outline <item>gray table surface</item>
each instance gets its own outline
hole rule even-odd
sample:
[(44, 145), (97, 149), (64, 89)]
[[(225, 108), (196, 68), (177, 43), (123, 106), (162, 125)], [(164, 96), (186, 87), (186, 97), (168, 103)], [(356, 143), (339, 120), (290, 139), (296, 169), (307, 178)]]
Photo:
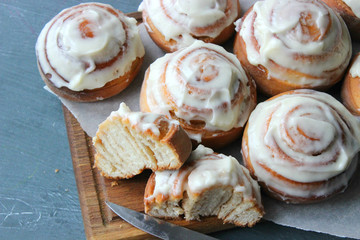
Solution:
[[(44, 85), (38, 73), (34, 48), (37, 37), (44, 25), (54, 16), (63, 9), (81, 3), (77, 0), (0, 0), (0, 7), (0, 137), (0, 239), (86, 239), (84, 229), (65, 125), (61, 104), (59, 100), (44, 90)], [(251, 228), (238, 228), (213, 234), (213, 236), (223, 239), (343, 239), (338, 237), (281, 226), (270, 222), (262, 222)], [(125, 12), (136, 11), (140, 1), (122, 0), (104, 1)]]

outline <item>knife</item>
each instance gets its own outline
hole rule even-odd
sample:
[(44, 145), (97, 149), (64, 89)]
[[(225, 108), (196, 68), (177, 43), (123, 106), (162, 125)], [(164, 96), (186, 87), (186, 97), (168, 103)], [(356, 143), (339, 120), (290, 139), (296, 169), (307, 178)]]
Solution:
[(127, 222), (136, 227), (150, 234), (162, 239), (180, 240), (187, 239), (208, 240), (212, 240), (217, 239), (201, 233), (176, 225), (141, 213), (121, 206), (107, 201), (105, 201), (108, 207), (120, 217)]

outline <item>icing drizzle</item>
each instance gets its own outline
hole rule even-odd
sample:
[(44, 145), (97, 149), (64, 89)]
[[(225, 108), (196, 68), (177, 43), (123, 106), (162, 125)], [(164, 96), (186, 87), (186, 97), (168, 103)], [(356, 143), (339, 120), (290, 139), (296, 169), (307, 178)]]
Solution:
[(74, 91), (81, 91), (87, 89), (94, 89), (102, 87), (108, 82), (125, 74), (130, 68), (135, 59), (144, 55), (145, 51), (139, 35), (135, 19), (126, 17), (123, 13), (113, 8), (109, 5), (97, 3), (85, 3), (64, 10), (47, 23), (39, 35), (36, 45), (36, 53), (38, 57), (39, 65), (43, 72), (56, 87), (66, 87)]

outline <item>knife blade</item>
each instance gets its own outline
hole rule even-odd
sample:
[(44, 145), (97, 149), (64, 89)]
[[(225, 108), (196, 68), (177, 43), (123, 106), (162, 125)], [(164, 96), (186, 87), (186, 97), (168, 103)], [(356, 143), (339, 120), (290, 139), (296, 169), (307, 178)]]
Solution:
[(217, 239), (206, 235), (183, 227), (164, 221), (130, 209), (124, 207), (110, 202), (106, 201), (107, 206), (115, 213), (124, 220), (134, 226), (150, 234), (163, 239), (169, 239), (173, 240), (182, 239), (180, 240), (187, 239), (208, 240), (212, 240)]

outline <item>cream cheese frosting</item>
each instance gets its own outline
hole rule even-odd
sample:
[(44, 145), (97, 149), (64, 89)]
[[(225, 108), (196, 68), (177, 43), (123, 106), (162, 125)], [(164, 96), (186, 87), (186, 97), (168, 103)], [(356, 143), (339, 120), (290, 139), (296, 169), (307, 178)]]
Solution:
[[(199, 0), (195, 1), (187, 0), (144, 0), (139, 7), (139, 11), (146, 11), (148, 16), (153, 24), (165, 38), (168, 42), (170, 39), (177, 41), (177, 49), (190, 45), (197, 39), (193, 37), (210, 37), (215, 38), (221, 33), (224, 28), (232, 24), (236, 19), (238, 15), (237, 6), (237, 0)], [(151, 30), (148, 25), (147, 28)]]
[(360, 1), (358, 0), (343, 0), (344, 3), (350, 7), (355, 15), (356, 16), (360, 18)]
[(205, 189), (217, 186), (232, 186), (235, 192), (242, 192), (245, 200), (254, 199), (261, 205), (261, 201), (260, 188), (256, 181), (252, 179), (247, 169), (240, 165), (238, 161), (235, 158), (221, 154), (215, 154), (212, 149), (199, 145), (193, 152), (188, 160), (188, 164), (177, 170), (155, 171), (155, 187), (153, 193), (144, 200), (150, 200), (161, 194), (166, 197), (182, 197), (185, 190), (195, 194), (199, 194)]
[(146, 91), (146, 100), (151, 112), (156, 112), (170, 116), (170, 111), (174, 111), (175, 116), (189, 123), (193, 120), (200, 120), (205, 122), (205, 129), (213, 131), (218, 130), (226, 131), (236, 127), (240, 127), (244, 125), (253, 107), (250, 101), (250, 90), (248, 77), (235, 56), (225, 51), (222, 47), (200, 41), (196, 41), (190, 46), (170, 54), (167, 54), (150, 65), (146, 82), (146, 88), (141, 91)]
[[(292, 94), (285, 94), (268, 101), (259, 104), (252, 113), (249, 119), (248, 134), (248, 146), (249, 158), (255, 173), (259, 181), (263, 182), (270, 187), (287, 194), (298, 197), (320, 196), (327, 195), (333, 191), (347, 185), (356, 168), (357, 162), (356, 157), (360, 148), (360, 125), (356, 118), (339, 102), (329, 94), (308, 90), (297, 90)], [(295, 188), (284, 182), (282, 178), (288, 179), (298, 183), (309, 183), (325, 181), (336, 177), (340, 178), (333, 184), (329, 184), (315, 192)]]
[[(252, 11), (247, 16), (236, 22), (236, 28), (246, 44), (246, 51), (249, 62), (253, 65), (262, 65), (269, 70), (269, 76), (274, 77), (283, 81), (314, 87), (326, 84), (329, 80), (340, 76), (346, 68), (349, 62), (351, 56), (352, 48), (350, 36), (344, 21), (327, 6), (320, 1), (280, 0), (267, 0), (254, 3)], [(289, 78), (284, 68), (294, 70), (300, 72), (306, 76), (296, 78)], [(310, 26), (304, 29), (303, 25)], [(281, 68), (275, 66), (280, 64)], [(317, 31), (316, 34), (310, 31)]]
[(122, 13), (109, 5), (97, 3), (85, 3), (64, 10), (47, 23), (39, 35), (36, 45), (36, 53), (38, 57), (38, 63), (45, 76), (57, 87), (66, 87), (74, 91), (81, 91), (87, 89), (94, 89), (103, 87), (108, 82), (122, 76), (129, 71), (133, 61), (137, 58), (141, 58), (145, 53), (144, 48), (139, 35), (135, 19), (127, 17)]
[(130, 122), (131, 126), (137, 129), (142, 132), (151, 131), (154, 135), (159, 136), (160, 136), (159, 124), (158, 126), (157, 121), (157, 120), (161, 119), (161, 121), (166, 121), (170, 129), (173, 126), (178, 126), (180, 125), (178, 121), (172, 119), (168, 119), (163, 115), (154, 113), (132, 112), (128, 106), (124, 103), (122, 102), (120, 105), (119, 109), (117, 111), (113, 111), (108, 118), (112, 118), (118, 116), (122, 118), (123, 120), (127, 120)]

